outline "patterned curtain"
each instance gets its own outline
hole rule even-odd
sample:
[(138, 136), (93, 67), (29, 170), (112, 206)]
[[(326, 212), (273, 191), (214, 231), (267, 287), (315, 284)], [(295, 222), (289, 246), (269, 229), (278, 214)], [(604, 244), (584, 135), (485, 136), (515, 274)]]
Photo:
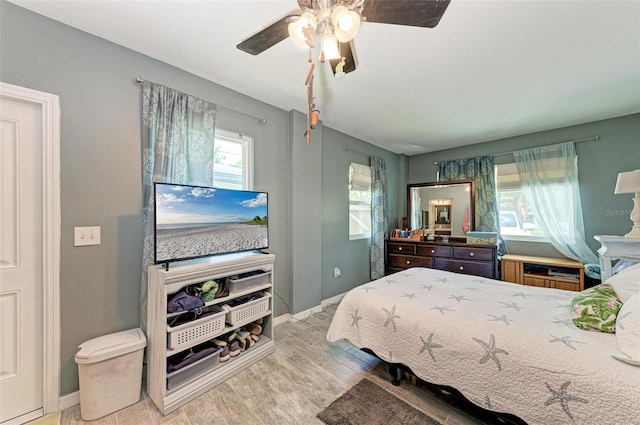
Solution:
[(154, 263), (154, 205), (153, 182), (162, 182), (211, 186), (213, 182), (214, 139), (216, 115), (217, 109), (216, 105), (161, 85), (146, 81), (143, 86), (142, 113), (142, 148), (144, 241), (140, 301), (140, 321), (142, 329), (146, 331), (147, 326), (147, 268)]
[(540, 226), (553, 246), (566, 257), (585, 263), (599, 263), (598, 259), (585, 242), (585, 236), (578, 177), (577, 158), (573, 142), (559, 144), (517, 151), (513, 153), (517, 167), (523, 191), (536, 218), (536, 224)]
[(496, 195), (496, 188), (493, 159), (492, 157), (478, 157), (468, 159), (444, 162), (439, 164), (440, 170), (440, 181), (463, 180), (475, 180), (475, 230), (487, 232), (499, 232), (497, 219), (498, 215), (498, 207)]
[(371, 172), (372, 176), (371, 185), (372, 194), (371, 247), (371, 268), (371, 280), (379, 279), (384, 276), (384, 240), (386, 239), (388, 226), (387, 221), (387, 203), (386, 199), (387, 195), (386, 170), (386, 162), (383, 158), (371, 157)]

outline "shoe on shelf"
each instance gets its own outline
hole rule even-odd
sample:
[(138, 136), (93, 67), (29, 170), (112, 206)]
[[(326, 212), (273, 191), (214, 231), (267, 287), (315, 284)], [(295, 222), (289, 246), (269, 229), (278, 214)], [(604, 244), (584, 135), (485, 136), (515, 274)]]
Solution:
[(260, 335), (262, 332), (262, 328), (263, 327), (258, 324), (254, 323), (250, 323), (243, 327), (244, 330), (249, 332), (253, 335)]
[(229, 343), (229, 353), (231, 357), (234, 357), (240, 354), (241, 351), (240, 346), (238, 339), (235, 339)]
[(230, 357), (230, 351), (228, 346), (221, 347), (222, 349), (222, 350), (219, 357), (219, 362), (223, 362), (227, 361)]

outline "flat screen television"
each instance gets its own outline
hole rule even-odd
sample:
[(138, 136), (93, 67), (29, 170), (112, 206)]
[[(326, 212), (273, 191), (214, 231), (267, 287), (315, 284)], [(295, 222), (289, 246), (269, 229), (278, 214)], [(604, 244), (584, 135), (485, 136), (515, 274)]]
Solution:
[(155, 263), (158, 264), (217, 255), (264, 249), (268, 248), (268, 196), (266, 192), (224, 189), (218, 188), (164, 183), (154, 183), (155, 207)]

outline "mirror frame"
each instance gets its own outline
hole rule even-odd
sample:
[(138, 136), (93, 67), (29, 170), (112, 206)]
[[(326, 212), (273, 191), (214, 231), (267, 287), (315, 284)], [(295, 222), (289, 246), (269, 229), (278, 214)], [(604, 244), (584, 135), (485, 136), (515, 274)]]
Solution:
[(428, 187), (436, 188), (444, 186), (466, 184), (470, 184), (470, 189), (469, 221), (470, 231), (475, 231), (475, 180), (454, 180), (450, 181), (431, 182), (410, 184), (407, 185), (407, 215), (409, 228), (413, 230), (413, 223), (411, 221), (412, 214), (409, 212), (411, 208), (412, 204), (411, 194), (413, 189)]

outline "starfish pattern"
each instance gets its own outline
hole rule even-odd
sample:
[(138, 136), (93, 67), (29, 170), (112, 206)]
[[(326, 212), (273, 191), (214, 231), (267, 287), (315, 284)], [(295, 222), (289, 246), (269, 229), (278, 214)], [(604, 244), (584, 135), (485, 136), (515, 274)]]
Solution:
[(358, 321), (362, 319), (362, 317), (358, 316), (358, 308), (357, 310), (356, 308), (355, 313), (351, 314), (352, 319), (353, 319), (351, 327), (352, 327), (355, 325), (358, 330), (359, 330), (359, 328)]
[(449, 298), (450, 299), (454, 299), (459, 303), (461, 303), (463, 301), (469, 301), (469, 299), (465, 298), (465, 296), (464, 295), (460, 296), (457, 296), (452, 294)]
[(441, 282), (445, 284), (448, 283), (448, 279), (446, 277), (444, 278), (436, 278), (436, 282), (437, 281)]
[(502, 349), (496, 347), (494, 334), (490, 334), (490, 339), (488, 343), (476, 338), (472, 338), (484, 348), (486, 352), (484, 356), (480, 360), (480, 364), (486, 363), (489, 359), (493, 359), (497, 365), (499, 371), (501, 371), (501, 364), (496, 354), (504, 354), (509, 355), (509, 353)]
[(432, 285), (428, 285), (422, 284), (420, 287), (420, 289), (428, 289), (430, 292), (432, 289)]
[(490, 399), (488, 395), (486, 395), (485, 398), (485, 406), (490, 409), (491, 407), (491, 403)]
[(504, 305), (504, 308), (512, 308), (518, 311), (520, 311), (521, 306), (520, 308), (516, 303), (511, 303), (499, 302), (499, 303)]
[(477, 279), (473, 280), (473, 282), (477, 282), (483, 284), (484, 284), (487, 282), (483, 279)]
[(441, 314), (445, 315), (444, 311), (456, 311), (448, 308), (450, 307), (446, 306), (442, 306), (442, 307), (435, 305), (437, 306), (432, 307), (431, 309), (439, 310)]
[(517, 323), (517, 321), (509, 319), (503, 314), (502, 316), (497, 316), (489, 314), (486, 314), (489, 316), (494, 318), (489, 321), (501, 321), (505, 323), (507, 325), (509, 325), (509, 322), (512, 322)]
[(401, 293), (404, 294), (399, 297), (405, 297), (411, 299), (416, 298), (420, 298), (416, 296), (415, 293), (407, 294), (409, 293), (403, 292)]
[(589, 403), (589, 401), (585, 399), (567, 394), (567, 389), (571, 382), (572, 381), (565, 381), (560, 387), (558, 391), (554, 390), (549, 384), (545, 382), (545, 384), (550, 392), (552, 393), (552, 397), (545, 401), (543, 405), (548, 406), (555, 403), (559, 403), (565, 413), (572, 419), (574, 419), (569, 409), (568, 403), (571, 401), (574, 401), (582, 403)]
[(515, 297), (521, 297), (525, 299), (527, 299), (527, 294), (526, 294), (523, 292), (516, 292), (518, 293), (513, 293), (512, 296)]
[(553, 318), (555, 319), (552, 323), (556, 324), (561, 323), (565, 325), (570, 328), (575, 328), (571, 319), (559, 319), (556, 317)]
[(471, 287), (465, 287), (464, 289), (471, 291), (479, 291), (480, 289), (481, 288)]
[(422, 335), (420, 338), (424, 346), (420, 349), (419, 354), (421, 354), (425, 351), (429, 351), (428, 352), (433, 361), (436, 362), (436, 360), (433, 353), (433, 349), (436, 348), (440, 348), (444, 347), (441, 344), (433, 343), (432, 340), (434, 333), (431, 333), (426, 342), (422, 337)]
[(396, 325), (394, 319), (400, 319), (401, 317), (395, 314), (396, 306), (395, 304), (390, 311), (384, 308), (381, 309), (387, 314), (387, 318), (384, 324), (384, 327), (386, 327), (390, 324), (392, 324), (394, 329), (394, 333), (396, 330)]
[(392, 284), (399, 283), (395, 280), (391, 279), (387, 279), (385, 282), (388, 284)]
[(360, 288), (366, 291), (368, 294), (369, 290), (377, 290), (377, 288), (368, 286), (363, 286), (365, 287)]
[(548, 342), (561, 342), (572, 349), (577, 351), (575, 347), (570, 344), (576, 343), (585, 344), (584, 342), (576, 341), (572, 341), (570, 340), (571, 336), (557, 337), (553, 335), (549, 334), (553, 339)]

